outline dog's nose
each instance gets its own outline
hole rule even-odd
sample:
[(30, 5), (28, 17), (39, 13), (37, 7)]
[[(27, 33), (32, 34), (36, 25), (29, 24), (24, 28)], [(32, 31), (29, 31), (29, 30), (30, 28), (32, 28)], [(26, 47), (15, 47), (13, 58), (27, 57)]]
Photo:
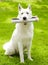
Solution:
[(26, 20), (26, 17), (23, 17), (23, 20)]

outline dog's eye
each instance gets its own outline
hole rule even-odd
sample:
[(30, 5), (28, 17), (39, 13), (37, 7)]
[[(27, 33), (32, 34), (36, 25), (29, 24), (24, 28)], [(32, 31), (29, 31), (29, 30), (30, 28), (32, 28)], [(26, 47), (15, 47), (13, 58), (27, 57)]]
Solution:
[(28, 12), (25, 13), (30, 14)]
[(23, 14), (23, 13), (24, 12), (20, 13)]

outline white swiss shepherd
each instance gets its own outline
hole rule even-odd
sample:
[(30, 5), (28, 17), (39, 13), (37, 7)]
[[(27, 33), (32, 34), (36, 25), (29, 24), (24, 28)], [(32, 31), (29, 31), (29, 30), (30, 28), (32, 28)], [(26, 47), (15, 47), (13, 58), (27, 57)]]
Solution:
[[(30, 48), (31, 48), (32, 40), (33, 39), (33, 30), (34, 30), (33, 22), (28, 22), (28, 23), (26, 23), (27, 22), (27, 19), (31, 18), (32, 17), (32, 12), (31, 11), (30, 5), (28, 6), (28, 8), (25, 9), (23, 9), (22, 6), (19, 4), (18, 9), (19, 9), (18, 17), (19, 19), (22, 19), (22, 22), (24, 22), (24, 23), (18, 23), (16, 24), (16, 28), (14, 29), (14, 31), (10, 40), (11, 40), (3, 45), (3, 48), (5, 50), (5, 55), (9, 55), (9, 56), (16, 53), (16, 52), (19, 52), (19, 55), (20, 55), (20, 61), (24, 63), (24, 54), (23, 53), (26, 48), (28, 53), (27, 53), (28, 59), (30, 59), (30, 60), (34, 60), (31, 58)], [(25, 21), (25, 22), (24, 22)]]

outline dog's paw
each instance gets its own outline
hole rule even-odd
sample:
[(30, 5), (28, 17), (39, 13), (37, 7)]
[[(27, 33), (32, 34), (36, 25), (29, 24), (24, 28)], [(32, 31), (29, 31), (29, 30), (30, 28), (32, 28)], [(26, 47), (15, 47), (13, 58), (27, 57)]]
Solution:
[(29, 59), (29, 60), (33, 61), (33, 59), (31, 57), (27, 59)]
[(19, 63), (24, 63), (24, 61), (22, 61)]
[(24, 63), (24, 60), (21, 60), (20, 63)]
[(21, 62), (19, 63), (23, 63), (25, 62)]

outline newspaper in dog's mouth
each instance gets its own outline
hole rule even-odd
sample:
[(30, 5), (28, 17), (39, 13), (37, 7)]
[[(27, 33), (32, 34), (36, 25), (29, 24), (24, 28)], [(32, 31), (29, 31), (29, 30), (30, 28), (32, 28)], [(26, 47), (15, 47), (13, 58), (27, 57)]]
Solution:
[(32, 16), (32, 18), (27, 20), (26, 22), (18, 18), (12, 18), (12, 22), (17, 23), (24, 23), (25, 26), (27, 23), (27, 22), (31, 22), (38, 21), (39, 20), (37, 16)]

